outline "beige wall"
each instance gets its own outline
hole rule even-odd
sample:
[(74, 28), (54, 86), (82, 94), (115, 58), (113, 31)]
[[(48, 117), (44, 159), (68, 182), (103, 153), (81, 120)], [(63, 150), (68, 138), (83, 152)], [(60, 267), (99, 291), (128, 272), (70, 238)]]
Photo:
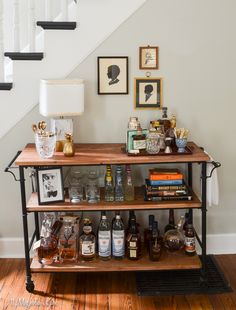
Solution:
[[(75, 140), (81, 142), (124, 142), (127, 123), (129, 116), (138, 116), (145, 127), (150, 120), (161, 116), (160, 111), (150, 110), (134, 110), (134, 96), (133, 87), (134, 77), (145, 77), (145, 71), (138, 70), (138, 46), (149, 45), (159, 46), (159, 52), (160, 70), (152, 72), (152, 77), (163, 77), (163, 102), (169, 109), (169, 113), (177, 116), (177, 125), (189, 128), (190, 132), (190, 138), (203, 147), (218, 161), (222, 162), (222, 167), (218, 172), (220, 187), (220, 203), (218, 207), (209, 208), (208, 217), (208, 232), (212, 234), (236, 233), (235, 222), (236, 211), (235, 206), (236, 194), (234, 176), (236, 172), (234, 160), (236, 152), (236, 147), (234, 142), (235, 126), (234, 116), (236, 115), (235, 101), (236, 97), (235, 77), (236, 67), (236, 42), (235, 37), (236, 21), (235, 16), (236, 4), (235, 0), (150, 0), (127, 21), (76, 69), (71, 73), (70, 77), (84, 78), (86, 82), (86, 100), (85, 113), (75, 121)], [(31, 124), (41, 119), (36, 108), (0, 141), (1, 156), (0, 193), (1, 200), (0, 215), (0, 237), (17, 237), (22, 236), (22, 228), (20, 206), (19, 184), (14, 182), (10, 175), (2, 172), (4, 168), (14, 155), (18, 149), (22, 149), (27, 142), (32, 141), (33, 136), (30, 129)], [(129, 95), (97, 95), (97, 56), (113, 56), (129, 56)]]

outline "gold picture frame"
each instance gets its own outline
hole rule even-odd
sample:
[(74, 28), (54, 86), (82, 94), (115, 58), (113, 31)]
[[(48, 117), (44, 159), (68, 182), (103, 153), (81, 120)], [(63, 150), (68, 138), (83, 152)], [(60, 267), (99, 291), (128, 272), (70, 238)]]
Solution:
[(156, 46), (149, 46), (149, 45), (145, 47), (139, 47), (139, 69), (144, 70), (155, 70), (159, 69), (159, 65), (158, 56), (159, 48)]
[(135, 108), (150, 109), (161, 109), (162, 107), (162, 78), (158, 78), (154, 77), (156, 78), (135, 78), (134, 83), (134, 98)]

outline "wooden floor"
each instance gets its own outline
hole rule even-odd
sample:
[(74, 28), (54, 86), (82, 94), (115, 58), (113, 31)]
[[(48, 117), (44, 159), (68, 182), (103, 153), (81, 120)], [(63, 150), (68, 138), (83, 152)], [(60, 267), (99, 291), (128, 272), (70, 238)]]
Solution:
[[(134, 275), (130, 273), (78, 274), (74, 273), (60, 274), (33, 274), (33, 278), (36, 290), (34, 294), (28, 293), (25, 289), (25, 284), (24, 261), (20, 259), (0, 259), (0, 310), (19, 309), (58, 309), (65, 310), (76, 309), (91, 310), (95, 309), (102, 310), (173, 310), (181, 310), (190, 309), (197, 310), (202, 309), (206, 310), (210, 309), (225, 310), (236, 309), (236, 292), (231, 293), (215, 295), (198, 295), (176, 296), (144, 297), (137, 296), (135, 289), (135, 284)], [(229, 281), (232, 288), (236, 291), (236, 255), (221, 255), (216, 257), (219, 264), (224, 272), (225, 276)]]

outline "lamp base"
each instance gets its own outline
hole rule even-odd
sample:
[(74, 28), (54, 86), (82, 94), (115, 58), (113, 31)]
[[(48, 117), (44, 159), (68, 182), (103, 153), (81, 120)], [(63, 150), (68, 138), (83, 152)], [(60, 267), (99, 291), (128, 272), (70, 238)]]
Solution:
[(69, 133), (73, 134), (73, 123), (72, 119), (67, 119), (62, 118), (58, 119), (51, 119), (51, 131), (55, 132), (56, 134), (56, 146), (55, 151), (58, 152), (63, 152), (64, 145), (66, 141), (65, 136), (65, 134)]
[(58, 152), (63, 152), (65, 142), (67, 141), (65, 140), (58, 140), (57, 142), (56, 140), (56, 144), (55, 151)]

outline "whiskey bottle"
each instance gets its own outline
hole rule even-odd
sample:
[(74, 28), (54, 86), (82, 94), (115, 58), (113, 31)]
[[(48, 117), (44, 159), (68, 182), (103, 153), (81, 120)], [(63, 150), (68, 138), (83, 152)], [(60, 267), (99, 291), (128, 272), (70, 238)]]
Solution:
[(101, 219), (98, 230), (98, 254), (100, 259), (105, 260), (109, 260), (111, 257), (111, 227), (109, 222), (106, 216), (105, 212), (103, 213), (102, 214)]
[(87, 218), (85, 218), (84, 221), (83, 232), (80, 237), (79, 239), (80, 249), (80, 256), (83, 260), (88, 261), (95, 259), (96, 243), (96, 239), (95, 235), (92, 230), (91, 220)]
[(163, 128), (165, 134), (169, 128), (170, 128), (171, 124), (169, 119), (168, 118), (167, 112), (168, 108), (167, 107), (163, 107), (162, 109), (163, 113), (161, 120), (160, 118), (159, 121), (160, 124)]
[(165, 232), (169, 231), (167, 230), (175, 229), (175, 225), (174, 214), (174, 209), (169, 209), (169, 221), (167, 225), (165, 226), (164, 231)]
[(106, 167), (105, 184), (105, 201), (114, 201), (114, 191), (113, 180), (112, 176), (111, 165), (107, 165)]
[(152, 235), (149, 241), (149, 256), (150, 260), (154, 261), (158, 261), (160, 259), (161, 253), (161, 240), (159, 236), (158, 223), (159, 222), (155, 221), (153, 223)]
[(137, 131), (135, 135), (133, 135), (133, 150), (137, 150), (142, 153), (143, 152), (146, 150), (146, 135), (142, 133), (142, 128), (139, 126), (137, 129)]
[(122, 170), (121, 166), (117, 166), (116, 168), (115, 183), (115, 201), (124, 201), (124, 196), (123, 179)]
[(187, 224), (185, 234), (185, 253), (190, 256), (191, 256), (195, 255), (196, 251), (195, 240), (195, 234), (194, 229), (192, 224)]
[(133, 201), (134, 199), (134, 186), (132, 180), (131, 170), (130, 165), (126, 165), (126, 178), (124, 190), (125, 192), (125, 200), (128, 201)]
[(165, 234), (164, 237), (164, 244), (167, 249), (172, 252), (177, 251), (183, 248), (184, 244), (183, 227), (184, 220), (184, 216), (181, 216), (175, 229), (168, 230)]
[(78, 251), (77, 247), (78, 233), (78, 224), (79, 218), (75, 216), (63, 216), (61, 219), (63, 223), (63, 225), (60, 231), (59, 244), (59, 257), (61, 262), (75, 262), (77, 259), (77, 255)]
[(131, 218), (129, 233), (126, 240), (127, 256), (130, 260), (138, 260), (141, 254), (141, 238), (139, 232), (138, 232), (135, 218)]
[(149, 215), (149, 222), (148, 229), (147, 227), (144, 231), (144, 243), (148, 250), (149, 250), (149, 241), (151, 240), (153, 229), (153, 224), (155, 219), (154, 215)]
[(124, 258), (125, 252), (125, 234), (124, 225), (122, 220), (120, 216), (120, 214), (116, 214), (115, 219), (112, 226), (112, 256), (116, 259), (120, 259)]

